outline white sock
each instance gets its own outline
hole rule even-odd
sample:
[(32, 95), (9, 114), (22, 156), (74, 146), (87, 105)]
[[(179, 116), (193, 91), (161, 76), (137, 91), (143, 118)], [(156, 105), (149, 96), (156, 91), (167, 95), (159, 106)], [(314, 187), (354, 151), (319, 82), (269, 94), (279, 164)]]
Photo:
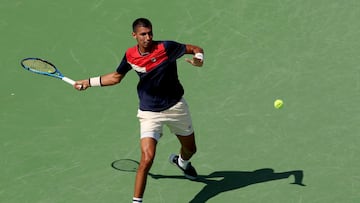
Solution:
[(183, 167), (181, 168), (186, 169), (187, 166), (189, 162), (188, 160), (183, 160), (180, 154), (179, 156), (178, 163), (180, 167)]
[(139, 198), (133, 197), (133, 203), (142, 203), (142, 198)]

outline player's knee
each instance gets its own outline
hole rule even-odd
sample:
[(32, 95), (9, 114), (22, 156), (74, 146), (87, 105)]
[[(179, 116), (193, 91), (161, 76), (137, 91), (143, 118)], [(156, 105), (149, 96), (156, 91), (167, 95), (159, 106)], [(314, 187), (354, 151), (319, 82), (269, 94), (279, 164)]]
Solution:
[(147, 153), (143, 153), (141, 159), (139, 169), (148, 170), (150, 169), (153, 163), (154, 159), (154, 155)]

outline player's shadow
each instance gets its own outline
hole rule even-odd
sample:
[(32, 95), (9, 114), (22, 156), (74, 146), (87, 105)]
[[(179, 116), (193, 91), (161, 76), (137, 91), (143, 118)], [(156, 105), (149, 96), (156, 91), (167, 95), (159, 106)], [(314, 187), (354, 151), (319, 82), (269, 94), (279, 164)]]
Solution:
[[(234, 190), (255, 184), (260, 183), (277, 180), (288, 178), (292, 175), (294, 176), (294, 181), (292, 184), (300, 185), (301, 186), (306, 186), (302, 183), (303, 177), (303, 170), (297, 170), (285, 172), (276, 173), (273, 169), (267, 168), (257, 170), (248, 172), (246, 171), (217, 171), (212, 173), (208, 175), (199, 175), (195, 181), (198, 182), (204, 183), (205, 185), (202, 189), (189, 203), (203, 203), (223, 192)], [(184, 179), (184, 176), (169, 176), (154, 174), (151, 173), (150, 176), (155, 179)]]

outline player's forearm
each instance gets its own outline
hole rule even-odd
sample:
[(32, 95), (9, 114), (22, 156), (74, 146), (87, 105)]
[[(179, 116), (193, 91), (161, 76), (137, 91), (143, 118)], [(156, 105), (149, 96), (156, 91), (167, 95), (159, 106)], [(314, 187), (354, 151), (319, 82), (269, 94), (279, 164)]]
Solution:
[(116, 72), (114, 72), (104, 75), (100, 76), (101, 82), (101, 86), (108, 86), (115, 85), (121, 82), (122, 78), (125, 76), (123, 75), (122, 75)]
[(186, 54), (193, 54), (200, 53), (204, 53), (204, 51), (201, 47), (189, 44), (187, 44), (186, 47)]
[(78, 90), (85, 90), (90, 87), (94, 87), (107, 86), (114, 85), (120, 83), (120, 82), (124, 76), (116, 72), (114, 72), (102, 76), (92, 77), (88, 79), (76, 81), (75, 85), (74, 83), (74, 88)]

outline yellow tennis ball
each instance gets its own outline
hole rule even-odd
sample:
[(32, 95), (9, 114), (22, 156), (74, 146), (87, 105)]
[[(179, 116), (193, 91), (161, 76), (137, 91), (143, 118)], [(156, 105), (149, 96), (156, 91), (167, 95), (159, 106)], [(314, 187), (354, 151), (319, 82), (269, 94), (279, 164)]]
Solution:
[(283, 100), (279, 99), (278, 99), (274, 101), (274, 106), (277, 110), (278, 109), (282, 108), (284, 104)]

